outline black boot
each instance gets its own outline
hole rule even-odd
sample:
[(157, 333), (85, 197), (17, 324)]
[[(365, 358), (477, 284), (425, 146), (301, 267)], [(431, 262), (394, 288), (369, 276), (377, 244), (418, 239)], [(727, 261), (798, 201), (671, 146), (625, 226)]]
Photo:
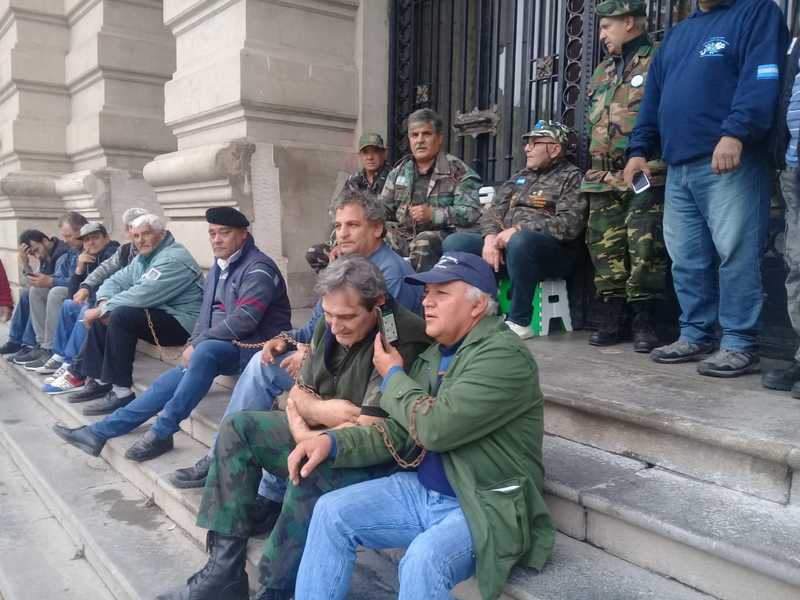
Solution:
[(187, 580), (186, 586), (174, 591), (159, 595), (155, 600), (249, 600), (249, 581), (245, 570), (247, 543), (247, 539), (222, 535), (210, 530), (207, 537), (207, 546), (210, 556), (205, 566)]
[(170, 481), (175, 487), (183, 489), (198, 488), (204, 487), (210, 467), (210, 458), (206, 454), (191, 467), (184, 468), (176, 470), (170, 477)]
[(648, 353), (659, 345), (659, 340), (656, 333), (655, 322), (655, 307), (653, 301), (648, 300), (633, 303), (632, 306), (634, 313), (634, 317), (632, 326), (633, 332), (633, 348), (636, 353)]
[(625, 300), (622, 298), (611, 297), (597, 304), (598, 309), (599, 323), (598, 330), (591, 334), (589, 341), (589, 345), (600, 346), (607, 346), (619, 343), (623, 337), (624, 319)]
[(762, 375), (762, 383), (764, 387), (771, 389), (783, 391), (791, 391), (800, 380), (800, 362), (794, 361), (791, 365), (783, 369), (776, 369), (765, 371)]

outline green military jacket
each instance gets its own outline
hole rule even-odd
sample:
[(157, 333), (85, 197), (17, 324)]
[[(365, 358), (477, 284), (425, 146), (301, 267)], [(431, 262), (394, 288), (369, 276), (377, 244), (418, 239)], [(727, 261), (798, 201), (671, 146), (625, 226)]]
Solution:
[(348, 187), (355, 191), (368, 194), (375, 198), (379, 198), (391, 169), (387, 163), (384, 163), (377, 172), (371, 185), (366, 175), (366, 171), (362, 169), (350, 175), (346, 181), (344, 187)]
[(579, 237), (585, 229), (588, 216), (588, 204), (586, 199), (579, 191), (583, 171), (564, 158), (546, 170), (522, 169), (502, 185), (480, 220), (481, 235), (497, 234), (502, 230), (515, 226), (521, 229), (545, 233), (560, 241), (570, 241)]
[[(541, 569), (550, 555), (554, 544), (555, 528), (542, 494), (544, 469), (542, 462), (543, 424), (543, 398), (539, 385), (536, 363), (522, 341), (496, 316), (486, 316), (469, 333), (457, 351), (437, 390), (438, 369), (441, 357), (438, 343), (433, 345), (419, 356), (408, 375), (399, 373), (392, 376), (381, 398), (381, 406), (391, 416), (384, 423), (395, 447), (409, 461), (415, 456), (414, 443), (407, 433), (414, 403), (436, 390), (435, 403), (426, 414), (421, 408), (416, 411), (417, 436), (426, 449), (441, 453), (447, 477), (456, 493), (467, 520), (477, 555), (477, 577), (482, 598), (493, 599), (499, 596), (513, 567), (518, 564)], [(334, 431), (337, 450), (334, 467), (361, 467), (392, 461), (379, 431), (373, 427), (355, 427)]]
[[(473, 226), (480, 218), (481, 210), (478, 192), (481, 182), (479, 176), (460, 159), (441, 151), (435, 162), (425, 198), (414, 198), (415, 161), (410, 155), (401, 160), (388, 175), (381, 197), (386, 213), (386, 220), (390, 222), (398, 222), (402, 228), (412, 231), (419, 231), (462, 228)], [(412, 204), (429, 204), (432, 208), (432, 222), (413, 224), (408, 210)]]
[[(634, 127), (643, 98), (649, 67), (658, 47), (647, 38), (626, 66), (620, 78), (613, 56), (609, 56), (598, 65), (588, 85), (589, 106), (587, 120), (587, 132), (590, 142), (591, 167), (586, 173), (580, 188), (582, 192), (630, 191), (622, 178), (626, 161), (625, 152), (628, 146), (630, 134)], [(649, 162), (653, 177), (650, 182), (654, 185), (665, 185), (666, 164), (659, 160)]]

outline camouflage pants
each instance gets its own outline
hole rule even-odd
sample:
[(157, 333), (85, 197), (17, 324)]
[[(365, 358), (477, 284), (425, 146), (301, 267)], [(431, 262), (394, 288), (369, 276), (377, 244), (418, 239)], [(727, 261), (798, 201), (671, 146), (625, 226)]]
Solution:
[[(281, 478), (288, 478), (287, 459), (295, 444), (290, 432), (285, 414), (277, 411), (264, 412), (240, 412), (226, 418), (221, 425), (216, 443), (216, 450), (206, 483), (197, 520), (198, 526), (226, 535), (246, 538), (250, 536), (251, 518), (263, 469)], [(335, 469), (328, 460), (318, 466), (311, 476), (295, 486), (289, 481), (280, 515), (265, 544), (260, 564), (261, 583), (271, 589), (293, 590), (306, 539), (314, 505), (325, 492), (370, 479), (384, 476), (392, 470), (392, 464), (362, 469)]]
[[(800, 335), (800, 180), (800, 169), (788, 167), (780, 174), (780, 186), (785, 205), (784, 259), (788, 268), (786, 283), (788, 313), (794, 330)], [(800, 362), (800, 350), (799, 348), (794, 359)]]
[(595, 271), (594, 281), (599, 298), (621, 297), (633, 302), (664, 297), (666, 273), (668, 262), (663, 233), (664, 187), (653, 187), (639, 194), (631, 192), (606, 192), (589, 194), (589, 218), (587, 228), (587, 244)]
[(442, 254), (442, 243), (450, 232), (443, 230), (423, 231), (415, 234), (396, 222), (386, 222), (386, 242), (399, 256), (408, 257), (411, 265), (417, 273), (431, 269), (438, 261)]

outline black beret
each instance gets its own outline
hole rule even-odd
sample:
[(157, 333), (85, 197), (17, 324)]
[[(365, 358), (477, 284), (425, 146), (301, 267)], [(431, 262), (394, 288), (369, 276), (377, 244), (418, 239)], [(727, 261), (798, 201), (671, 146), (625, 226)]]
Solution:
[(208, 223), (212, 224), (238, 228), (247, 228), (250, 224), (244, 214), (232, 207), (214, 207), (207, 210), (205, 215)]

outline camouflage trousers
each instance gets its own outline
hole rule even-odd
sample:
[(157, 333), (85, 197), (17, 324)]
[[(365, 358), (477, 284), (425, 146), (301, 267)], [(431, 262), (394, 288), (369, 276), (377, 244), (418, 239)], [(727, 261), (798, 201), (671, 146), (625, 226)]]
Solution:
[(594, 281), (598, 296), (604, 299), (614, 297), (625, 298), (630, 302), (664, 298), (668, 260), (663, 235), (664, 187), (653, 187), (639, 194), (631, 192), (606, 192), (589, 194), (589, 216), (587, 228), (587, 244), (595, 272)]
[(424, 231), (415, 233), (395, 222), (386, 222), (386, 243), (398, 254), (403, 257), (408, 257), (411, 265), (417, 273), (431, 269), (438, 261), (442, 254), (442, 244), (445, 238), (449, 235), (451, 231), (441, 230)]
[[(197, 525), (224, 535), (246, 538), (250, 536), (251, 518), (263, 469), (281, 478), (288, 478), (287, 459), (295, 444), (290, 432), (285, 414), (277, 411), (264, 412), (240, 412), (226, 418), (221, 425), (216, 443), (216, 451), (209, 472), (197, 520)], [(293, 590), (307, 535), (313, 509), (318, 499), (326, 492), (359, 482), (387, 475), (393, 470), (393, 465), (383, 465), (361, 469), (335, 469), (329, 460), (318, 466), (313, 473), (297, 487), (289, 481), (280, 515), (265, 543), (259, 567), (262, 584), (270, 589)]]
[[(781, 172), (780, 179), (780, 186), (785, 205), (785, 229), (783, 254), (788, 270), (785, 284), (787, 295), (787, 306), (790, 320), (795, 331), (800, 335), (800, 179), (800, 169), (788, 167)], [(795, 355), (795, 360), (800, 361), (800, 348)]]

